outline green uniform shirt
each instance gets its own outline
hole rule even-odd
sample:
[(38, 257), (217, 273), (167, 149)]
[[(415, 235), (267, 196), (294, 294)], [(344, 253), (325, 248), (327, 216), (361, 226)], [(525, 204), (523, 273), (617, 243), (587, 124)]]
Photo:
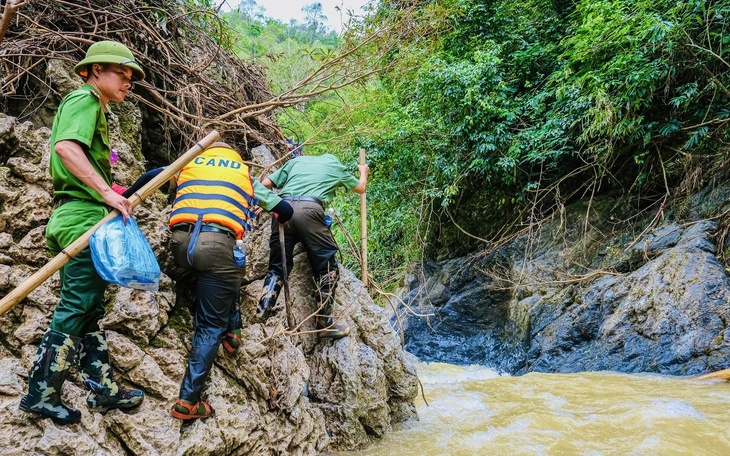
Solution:
[(71, 93), (64, 98), (60, 105), (53, 124), (50, 145), (51, 152), (50, 169), (54, 190), (54, 198), (68, 197), (94, 201), (104, 203), (103, 197), (85, 184), (68, 170), (54, 150), (57, 142), (65, 140), (71, 140), (80, 144), (93, 168), (110, 186), (112, 185), (109, 141), (106, 114), (107, 106), (102, 107), (103, 102), (92, 93), (94, 89), (86, 83), (82, 88)]
[(325, 154), (318, 156), (300, 156), (288, 161), (284, 166), (268, 177), (276, 187), (281, 189), (281, 196), (307, 196), (316, 198), (327, 204), (331, 201), (337, 188), (342, 185), (349, 191), (359, 184), (359, 180), (349, 173), (338, 159), (333, 154)]
[(270, 211), (281, 201), (281, 198), (272, 191), (267, 188), (256, 179), (253, 179), (254, 197), (259, 200), (259, 206), (265, 209), (265, 210)]

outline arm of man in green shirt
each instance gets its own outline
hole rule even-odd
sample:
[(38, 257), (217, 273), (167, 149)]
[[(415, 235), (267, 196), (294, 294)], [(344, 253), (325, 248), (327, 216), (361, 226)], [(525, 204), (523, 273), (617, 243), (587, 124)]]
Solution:
[(252, 179), (253, 183), (254, 195), (259, 201), (259, 206), (263, 208), (268, 211), (271, 211), (282, 199), (278, 195), (271, 191), (271, 187), (264, 184), (255, 179)]
[(125, 222), (129, 218), (132, 208), (129, 200), (114, 192), (99, 174), (95, 171), (81, 147), (77, 142), (69, 140), (64, 140), (56, 143), (54, 150), (57, 153), (65, 167), (75, 176), (85, 184), (101, 195), (107, 205), (119, 210), (123, 217)]
[(365, 193), (367, 185), (367, 179), (370, 172), (369, 166), (366, 164), (358, 165), (360, 174), (359, 181), (358, 185), (352, 188), (352, 191), (356, 193), (361, 194)]
[(259, 201), (260, 208), (256, 210), (256, 215), (261, 214), (261, 208), (274, 213), (280, 223), (285, 224), (290, 220), (293, 214), (293, 208), (287, 202), (282, 200), (278, 195), (254, 178), (253, 180), (254, 195)]
[(261, 184), (270, 190), (272, 190), (274, 186), (272, 181), (267, 177), (266, 178), (265, 177), (261, 183)]

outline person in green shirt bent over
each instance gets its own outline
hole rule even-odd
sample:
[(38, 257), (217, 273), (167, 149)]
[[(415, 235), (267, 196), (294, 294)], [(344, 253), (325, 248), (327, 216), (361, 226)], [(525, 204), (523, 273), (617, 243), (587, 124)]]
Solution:
[[(109, 101), (122, 102), (134, 81), (144, 79), (145, 75), (127, 46), (111, 41), (101, 41), (90, 46), (84, 59), (75, 66), (74, 71), (86, 81), (83, 87), (67, 95), (60, 105), (53, 124), (50, 146), (51, 151), (50, 170), (54, 191), (54, 210), (46, 227), (46, 239), (50, 253), (57, 255), (104, 217), (111, 208), (118, 209), (126, 221), (131, 213), (130, 201), (112, 190), (109, 135), (107, 119)], [(78, 422), (82, 416), (80, 412), (61, 403), (61, 389), (73, 362), (77, 360), (79, 374), (91, 392), (87, 398), (87, 405), (92, 410), (124, 409), (138, 406), (145, 398), (141, 390), (125, 390), (113, 380), (105, 336), (97, 324), (104, 314), (104, 293), (108, 284), (97, 273), (93, 264), (89, 247), (72, 258), (60, 271), (61, 298), (54, 311), (50, 325), (41, 342), (29, 373), (27, 394), (22, 398), (19, 406), (21, 410), (52, 419), (61, 424)]]
[[(339, 270), (335, 257), (338, 247), (325, 220), (324, 205), (332, 200), (336, 191), (340, 187), (362, 194), (366, 191), (367, 180), (370, 170), (367, 164), (359, 165), (359, 180), (350, 174), (336, 157), (330, 153), (317, 156), (299, 156), (289, 161), (281, 168), (263, 180), (262, 184), (269, 188), (278, 187), (283, 200), (288, 201), (294, 209), (294, 214), (290, 222), (284, 226), (286, 263), (287, 274), (291, 272), (293, 264), (293, 251), (296, 244), (300, 241), (307, 254), (317, 287), (316, 300), (321, 309), (316, 318), (316, 326), (320, 331), (320, 337), (338, 339), (349, 335), (350, 330), (346, 325), (338, 323), (333, 314), (334, 294), (339, 277)], [(269, 243), (270, 247), (269, 269), (264, 282), (262, 295), (259, 301), (256, 317), (262, 323), (268, 318), (281, 290), (283, 273), (278, 221), (272, 218), (272, 230)]]

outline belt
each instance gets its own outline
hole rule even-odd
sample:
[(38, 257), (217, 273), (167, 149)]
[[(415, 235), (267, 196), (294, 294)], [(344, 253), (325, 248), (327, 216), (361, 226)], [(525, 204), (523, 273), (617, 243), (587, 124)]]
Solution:
[(318, 204), (322, 207), (324, 208), (324, 203), (320, 200), (316, 198), (307, 196), (283, 196), (282, 198), (283, 200), (292, 201), (305, 201), (314, 202)]
[[(200, 228), (200, 232), (212, 232), (223, 233), (231, 237), (235, 237), (235, 235), (232, 231), (211, 226), (205, 226), (205, 225)], [(190, 233), (194, 230), (195, 224), (190, 224), (188, 225), (177, 225), (172, 228), (171, 227), (171, 231), (184, 231)]]

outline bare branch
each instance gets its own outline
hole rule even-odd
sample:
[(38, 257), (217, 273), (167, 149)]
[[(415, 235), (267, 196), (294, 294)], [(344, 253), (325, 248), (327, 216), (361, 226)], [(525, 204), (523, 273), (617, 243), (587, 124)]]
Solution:
[(5, 6), (3, 14), (0, 17), (0, 41), (1, 43), (8, 29), (13, 16), (20, 8), (25, 6), (29, 4), (29, 0), (8, 0)]

